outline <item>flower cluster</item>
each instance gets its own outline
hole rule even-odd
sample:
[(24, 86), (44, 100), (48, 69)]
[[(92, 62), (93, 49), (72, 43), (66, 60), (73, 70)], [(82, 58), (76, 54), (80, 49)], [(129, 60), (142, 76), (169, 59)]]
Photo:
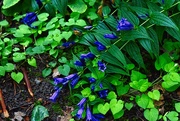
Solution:
[(26, 15), (22, 20), (22, 22), (30, 27), (34, 28), (36, 27), (32, 27), (31, 24), (36, 21), (37, 21), (37, 17), (36, 13), (32, 12), (28, 13), (26, 13)]
[(56, 89), (54, 90), (56, 90), (50, 98), (51, 101), (54, 102), (55, 102), (55, 101), (57, 98), (59, 94), (61, 89), (63, 88), (58, 86), (59, 84), (60, 86), (60, 84), (64, 86), (68, 83), (70, 82), (71, 88), (75, 88), (73, 87), (77, 84), (80, 77), (79, 76), (77, 73), (73, 73), (75, 74), (71, 74), (63, 78), (54, 78), (53, 81), (54, 79), (54, 84)]

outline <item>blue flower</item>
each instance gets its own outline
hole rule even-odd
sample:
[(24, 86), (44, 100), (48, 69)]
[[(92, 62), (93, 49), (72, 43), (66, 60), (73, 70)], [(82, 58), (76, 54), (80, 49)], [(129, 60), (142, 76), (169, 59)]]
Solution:
[(117, 36), (112, 33), (113, 34), (105, 34), (104, 37), (110, 39), (114, 39), (119, 38)]
[(166, 1), (162, 0), (162, 4), (166, 3), (164, 2)]
[(100, 117), (101, 118), (103, 117), (98, 114), (97, 116), (97, 114), (95, 115), (91, 114), (93, 113), (91, 112), (89, 107), (87, 107), (86, 114), (86, 121), (100, 121)]
[(100, 82), (99, 86), (102, 90), (103, 87), (102, 82), (101, 84)]
[(90, 52), (86, 54), (81, 54), (80, 59), (80, 60), (89, 59), (94, 59), (95, 57), (95, 55)]
[(49, 101), (55, 102), (62, 88), (61, 87), (57, 89), (49, 99), (51, 100)]
[(98, 93), (101, 99), (102, 98), (106, 98), (108, 94), (108, 90), (102, 90), (98, 92)]
[(73, 41), (71, 42), (66, 42), (61, 45), (63, 46), (61, 47), (68, 48), (76, 43)]
[(76, 105), (80, 108), (83, 107), (87, 99), (88, 98), (82, 98), (81, 101)]
[(74, 65), (75, 64), (77, 66), (85, 66), (85, 60), (81, 59), (80, 61), (75, 61)]
[(72, 74), (71, 74), (65, 77), (67, 80), (70, 80), (75, 78), (79, 75), (76, 73)]
[(94, 43), (97, 47), (98, 52), (99, 51), (102, 51), (106, 49), (106, 48), (103, 44), (98, 41), (95, 41)]
[(65, 78), (54, 78), (53, 81), (54, 79), (54, 83), (55, 85), (59, 84), (63, 84), (64, 85), (68, 80)]
[(94, 91), (95, 89), (95, 85), (92, 85), (91, 87), (91, 91)]
[(42, 4), (41, 0), (36, 0), (37, 5), (38, 3), (39, 8), (42, 7), (43, 4)]
[(79, 77), (78, 75), (76, 78), (72, 79), (71, 84), (70, 82), (71, 88), (75, 88), (73, 87), (78, 83)]
[(80, 119), (82, 118), (82, 114), (84, 110), (84, 107), (83, 107), (79, 108), (79, 109), (76, 115), (77, 118)]
[(84, 29), (90, 30), (92, 27), (93, 26), (85, 26)]
[(134, 27), (127, 19), (123, 18), (118, 22), (117, 31), (124, 30), (132, 30)]
[(26, 13), (26, 15), (22, 20), (23, 23), (31, 27), (32, 27), (31, 24), (37, 20), (37, 16), (36, 13), (32, 12), (28, 13)]
[(105, 63), (104, 63), (100, 61), (98, 61), (98, 66), (99, 68), (98, 69), (103, 72), (106, 70), (106, 66)]
[(89, 83), (93, 83), (97, 80), (95, 78), (91, 77), (87, 79), (91, 82)]

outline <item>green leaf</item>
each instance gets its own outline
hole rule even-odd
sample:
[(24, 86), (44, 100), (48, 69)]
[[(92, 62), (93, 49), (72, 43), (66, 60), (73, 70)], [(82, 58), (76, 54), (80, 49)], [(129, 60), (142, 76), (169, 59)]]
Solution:
[(117, 114), (119, 112), (123, 109), (124, 103), (122, 100), (112, 99), (110, 102), (110, 108), (113, 115)]
[(22, 60), (26, 59), (25, 53), (24, 53), (17, 52), (13, 53), (13, 60), (14, 62), (18, 62)]
[(0, 21), (0, 26), (5, 27), (9, 25), (8, 21), (6, 20), (2, 20), (4, 21)]
[(37, 16), (39, 21), (45, 22), (44, 21), (48, 20), (48, 18), (49, 14), (47, 13), (42, 13)]
[(105, 75), (105, 73), (101, 71), (97, 68), (89, 68), (92, 73), (91, 74), (92, 77), (96, 79), (102, 79)]
[(160, 97), (160, 92), (157, 90), (153, 90), (153, 92), (148, 91), (150, 92), (148, 92), (148, 96), (153, 99), (159, 101)]
[(128, 92), (130, 88), (130, 86), (129, 85), (125, 85), (121, 84), (121, 85), (116, 86), (116, 89), (118, 96), (121, 96), (127, 93), (128, 93)]
[(129, 21), (135, 25), (139, 25), (139, 21), (138, 17), (135, 16), (132, 12), (128, 11), (126, 10), (128, 9), (122, 9), (121, 12), (121, 16), (125, 18)]
[(145, 92), (151, 85), (151, 83), (147, 81), (149, 80), (147, 79), (141, 79), (138, 81), (134, 81), (129, 83), (130, 86), (135, 89), (140, 91), (141, 92)]
[(21, 0), (3, 0), (3, 4), (2, 8), (5, 9), (9, 8), (13, 6), (19, 2)]
[(112, 91), (108, 93), (107, 99), (111, 100), (112, 99), (116, 99), (117, 97), (116, 93), (113, 91)]
[(5, 70), (4, 66), (0, 66), (0, 76), (5, 76)]
[(61, 58), (57, 60), (61, 63), (67, 63), (67, 61), (66, 57), (61, 57)]
[(81, 0), (74, 0), (73, 2), (69, 3), (68, 7), (69, 5), (69, 7), (72, 11), (73, 12), (77, 12), (82, 14), (83, 13), (87, 10), (87, 5)]
[(91, 94), (91, 89), (88, 87), (87, 87), (81, 91), (82, 96), (85, 97), (89, 97)]
[(96, 0), (83, 0), (91, 6), (93, 6), (95, 4)]
[(65, 76), (67, 76), (69, 74), (70, 70), (70, 69), (69, 65), (68, 65), (64, 64), (66, 65), (60, 66), (58, 68), (59, 73)]
[(17, 73), (13, 72), (11, 74), (12, 79), (16, 81), (18, 83), (20, 83), (23, 78), (23, 74), (20, 72)]
[(67, 6), (68, 0), (51, 0), (53, 6), (63, 15), (65, 15), (67, 8)]
[(172, 61), (169, 55), (167, 54), (169, 53), (165, 53), (161, 55), (160, 55), (158, 59), (157, 57), (157, 60), (155, 62), (155, 68), (158, 70), (163, 69), (166, 64)]
[(142, 94), (141, 98), (138, 94), (138, 96), (136, 96), (136, 100), (135, 100), (139, 107), (144, 108), (142, 109), (146, 109), (148, 107), (150, 100), (150, 99), (146, 94)]
[(158, 120), (159, 112), (156, 108), (151, 108), (153, 109), (147, 109), (144, 111), (144, 115), (147, 120), (150, 121), (157, 121)]
[[(8, 72), (10, 72), (15, 69), (15, 68), (14, 64), (10, 63), (8, 63), (3, 67), (5, 67), (5, 71)], [(0, 73), (1, 75), (1, 71)]]
[(34, 67), (37, 67), (36, 60), (34, 57), (30, 57), (32, 58), (28, 58), (28, 64)]
[(98, 107), (98, 111), (104, 115), (109, 111), (110, 107), (109, 103), (105, 103), (103, 106), (103, 104), (99, 104)]
[(108, 16), (109, 13), (110, 15), (111, 9), (108, 7), (110, 6), (104, 6), (102, 9), (103, 16)]
[(140, 81), (138, 80), (146, 78), (146, 75), (141, 73), (141, 72), (133, 70), (132, 69), (131, 77), (131, 81)]
[(72, 36), (72, 32), (70, 31), (66, 32), (68, 31), (63, 31), (61, 35), (61, 37), (65, 38), (67, 40)]
[(180, 41), (180, 30), (178, 30), (171, 28), (167, 27), (166, 30), (168, 33), (169, 34), (173, 37), (179, 41)]
[(113, 115), (114, 120), (115, 119), (118, 119), (122, 117), (124, 114), (124, 110), (121, 110), (121, 111)]
[(151, 40), (147, 39), (140, 39), (139, 41), (143, 48), (151, 54), (153, 53), (151, 42)]
[(112, 45), (108, 51), (109, 53), (117, 59), (125, 66), (127, 64), (126, 61), (126, 60), (123, 53), (122, 52), (116, 45)]
[(152, 14), (150, 16), (151, 22), (157, 25), (169, 27), (176, 29), (174, 30), (179, 30), (179, 29), (171, 19), (162, 13), (158, 12), (152, 12)]
[(131, 41), (131, 42), (128, 43), (125, 47), (126, 50), (132, 59), (133, 58), (139, 65), (139, 66), (145, 69), (145, 65), (141, 54), (140, 51), (140, 50), (137, 44), (136, 43)]
[(180, 113), (180, 102), (176, 103), (175, 102), (175, 107), (176, 111)]
[(132, 106), (133, 108), (133, 103), (127, 103), (126, 101), (125, 105), (126, 109), (131, 110)]
[(43, 121), (43, 119), (46, 119), (44, 118), (49, 117), (48, 111), (44, 106), (40, 105), (36, 105), (33, 110), (32, 112), (31, 121)]
[(51, 74), (52, 70), (51, 68), (45, 68), (44, 70), (43, 68), (42, 75), (44, 77), (46, 77)]
[(169, 111), (167, 115), (166, 115), (170, 121), (178, 121), (179, 117), (178, 119), (178, 113), (175, 111), (170, 111), (170, 113)]
[(82, 26), (83, 27), (87, 25), (85, 21), (82, 19), (78, 19), (76, 22), (77, 27), (78, 26)]

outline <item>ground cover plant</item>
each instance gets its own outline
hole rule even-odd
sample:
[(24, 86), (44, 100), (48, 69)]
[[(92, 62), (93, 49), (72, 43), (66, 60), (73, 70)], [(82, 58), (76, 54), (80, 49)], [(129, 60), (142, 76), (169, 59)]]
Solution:
[[(53, 86), (52, 90), (48, 96), (48, 102), (54, 104), (54, 107), (45, 107), (41, 100), (34, 100), (29, 116), (32, 121), (48, 120), (53, 116), (49, 114), (52, 108), (63, 111), (62, 107), (56, 104), (62, 103), (61, 98), (65, 99), (69, 102), (64, 102), (65, 105), (73, 107), (66, 119), (72, 121), (79, 120), (94, 121), (107, 120), (136, 121), (141, 120), (156, 121), (160, 120), (165, 121), (178, 121), (180, 110), (180, 60), (180, 21), (180, 0), (2, 0), (1, 5), (0, 38), (0, 73), (1, 81), (13, 81), (17, 85), (23, 84), (23, 78), (26, 83), (29, 96), (35, 97), (32, 87), (32, 81), (28, 79), (28, 75), (35, 74), (31, 77), (41, 76), (48, 81), (44, 82)], [(15, 117), (8, 115), (8, 109), (5, 104), (7, 103), (3, 96), (3, 85), (0, 91), (0, 99), (2, 110), (4, 120), (15, 120)], [(41, 68), (41, 72), (34, 74), (31, 70)], [(21, 118), (16, 120), (23, 120), (26, 114), (21, 114)], [(4, 80), (11, 77), (11, 80)], [(66, 94), (63, 90), (69, 91)], [(62, 97), (61, 93), (65, 93)]]

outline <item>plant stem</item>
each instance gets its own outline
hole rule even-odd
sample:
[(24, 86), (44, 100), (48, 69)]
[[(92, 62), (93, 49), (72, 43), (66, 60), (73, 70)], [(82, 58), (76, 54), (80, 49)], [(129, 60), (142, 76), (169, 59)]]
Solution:
[(2, 107), (3, 112), (4, 116), (4, 117), (8, 118), (9, 116), (9, 114), (7, 110), (6, 111), (6, 107), (2, 93), (2, 90), (0, 88), (0, 104)]
[(29, 93), (33, 98), (34, 95), (32, 91), (32, 90), (29, 79), (28, 78), (27, 73), (25, 69), (26, 68), (21, 67), (21, 69), (23, 73), (25, 82), (26, 82), (26, 85)]

